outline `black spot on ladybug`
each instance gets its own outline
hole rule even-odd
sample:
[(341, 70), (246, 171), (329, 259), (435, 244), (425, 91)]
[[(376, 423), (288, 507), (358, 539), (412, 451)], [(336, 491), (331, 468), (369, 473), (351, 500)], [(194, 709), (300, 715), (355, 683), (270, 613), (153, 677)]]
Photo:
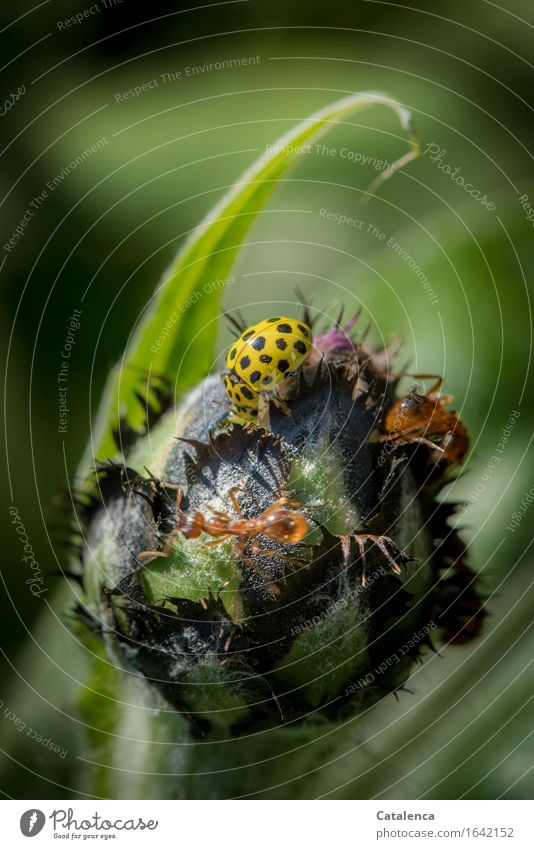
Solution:
[(246, 399), (251, 400), (254, 398), (254, 393), (249, 388), (244, 386), (241, 390), (241, 393)]
[(286, 372), (289, 369), (290, 365), (288, 361), (286, 360), (279, 360), (277, 365), (278, 369), (282, 372)]
[(285, 340), (281, 339), (277, 339), (276, 342), (276, 346), (281, 350), (285, 350), (287, 347), (287, 343)]
[(228, 357), (232, 360), (235, 359), (237, 353), (237, 349), (235, 348), (233, 348), (230, 353), (230, 357)]
[(240, 365), (242, 369), (246, 369), (250, 366), (251, 362), (250, 358), (247, 356), (243, 356), (240, 361)]
[(244, 341), (248, 340), (254, 333), (255, 332), (254, 329), (251, 329), (243, 334), (241, 338)]
[(274, 318), (272, 318), (268, 320), (267, 319), (267, 323), (274, 323), (279, 321), (281, 319), (278, 317)]
[(295, 350), (302, 354), (305, 354), (307, 350), (305, 343), (300, 340), (299, 340), (295, 342), (293, 346)]
[(256, 370), (256, 371), (251, 372), (249, 379), (251, 383), (255, 383), (259, 380), (261, 376), (260, 372)]
[(286, 323), (282, 323), (278, 325), (277, 326), (277, 331), (281, 333), (291, 333), (292, 329), (290, 325)]
[(272, 376), (265, 376), (267, 377), (263, 378), (262, 383), (263, 385), (267, 385), (271, 383), (273, 379)]
[(271, 363), (273, 358), (272, 357), (272, 356), (266, 354), (262, 354), (259, 359), (260, 359), (260, 362), (267, 364)]
[(251, 342), (251, 347), (258, 351), (263, 349), (265, 346), (265, 337), (261, 336), (259, 336)]
[(241, 401), (241, 397), (237, 391), (235, 394), (235, 399), (239, 402)]
[(309, 336), (309, 332), (308, 328), (301, 324), (297, 324), (298, 329), (302, 332), (302, 334), (308, 338)]

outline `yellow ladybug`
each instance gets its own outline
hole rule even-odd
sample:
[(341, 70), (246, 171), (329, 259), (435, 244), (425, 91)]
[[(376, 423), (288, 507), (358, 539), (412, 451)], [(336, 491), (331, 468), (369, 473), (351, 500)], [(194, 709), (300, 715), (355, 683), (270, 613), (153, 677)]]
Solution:
[(312, 331), (308, 325), (287, 317), (275, 317), (260, 322), (248, 328), (230, 348), (226, 360), (227, 368), (233, 370), (239, 379), (256, 392), (267, 391), (282, 383), (289, 373), (297, 368), (306, 358), (310, 352), (312, 341)]
[(245, 382), (241, 380), (234, 374), (228, 375), (224, 373), (221, 377), (226, 389), (226, 393), (232, 404), (234, 414), (247, 421), (252, 422), (256, 422), (258, 415), (258, 410), (259, 396)]

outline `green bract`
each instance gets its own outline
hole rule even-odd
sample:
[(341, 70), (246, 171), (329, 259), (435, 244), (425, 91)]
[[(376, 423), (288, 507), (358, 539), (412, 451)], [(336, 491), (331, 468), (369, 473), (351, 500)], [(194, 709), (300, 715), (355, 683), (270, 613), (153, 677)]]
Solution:
[[(283, 406), (270, 402), (269, 427), (226, 425), (230, 404), (218, 375), (208, 378), (184, 396), (125, 456), (124, 464), (104, 466), (99, 475), (101, 499), (91, 512), (83, 565), (90, 609), (96, 621), (105, 623), (105, 637), (111, 653), (145, 676), (174, 708), (188, 716), (197, 731), (220, 727), (231, 733), (289, 722), (318, 722), (357, 712), (403, 684), (432, 631), (445, 628), (449, 639), (463, 639), (467, 612), (479, 617), (471, 575), (458, 551), (459, 539), (446, 525), (447, 507), (435, 505), (435, 496), (443, 482), (443, 469), (432, 464), (432, 448), (424, 444), (390, 444), (379, 439), (382, 425), (394, 399), (394, 384), (378, 368), (383, 358), (347, 340), (344, 350), (323, 348), (322, 357), (313, 359), (286, 386)], [(176, 486), (186, 492), (180, 509), (209, 516), (216, 510), (239, 519), (227, 493), (238, 486), (244, 516), (256, 519), (284, 493), (297, 493), (298, 510), (309, 518), (309, 533), (299, 544), (281, 545), (260, 534), (258, 546), (238, 544), (234, 535), (213, 549), (205, 547), (209, 534), (191, 540), (178, 533), (168, 555), (145, 563), (141, 552), (161, 547), (176, 523)], [(447, 564), (455, 564), (450, 577), (443, 575)]]

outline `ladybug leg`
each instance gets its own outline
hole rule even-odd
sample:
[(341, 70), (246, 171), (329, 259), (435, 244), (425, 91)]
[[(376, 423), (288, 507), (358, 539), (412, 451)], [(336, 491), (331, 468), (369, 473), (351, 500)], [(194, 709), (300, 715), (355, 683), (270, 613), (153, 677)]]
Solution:
[(265, 393), (260, 393), (258, 397), (258, 411), (257, 424), (265, 429), (265, 430), (270, 431), (271, 429), (270, 423), (269, 408), (269, 400), (265, 397)]
[(284, 415), (288, 416), (292, 415), (291, 411), (287, 404), (279, 397), (273, 397), (272, 399), (273, 403)]

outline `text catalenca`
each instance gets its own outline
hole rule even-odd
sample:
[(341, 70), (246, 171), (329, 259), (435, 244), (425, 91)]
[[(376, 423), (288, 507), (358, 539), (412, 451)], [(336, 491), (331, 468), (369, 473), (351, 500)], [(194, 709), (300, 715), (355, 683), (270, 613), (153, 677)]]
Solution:
[(435, 818), (434, 813), (414, 813), (405, 811), (397, 812), (388, 812), (379, 810), (376, 815), (378, 820), (434, 820)]

